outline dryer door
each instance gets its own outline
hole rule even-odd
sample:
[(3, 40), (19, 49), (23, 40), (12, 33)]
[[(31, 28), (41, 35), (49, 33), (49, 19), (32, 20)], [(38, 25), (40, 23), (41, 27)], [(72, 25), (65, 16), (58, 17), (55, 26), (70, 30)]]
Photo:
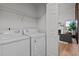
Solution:
[(31, 51), (32, 52), (31, 55), (34, 56), (45, 56), (45, 37), (39, 37), (41, 38), (37, 37), (39, 38), (32, 38), (31, 41), (31, 48), (32, 46)]

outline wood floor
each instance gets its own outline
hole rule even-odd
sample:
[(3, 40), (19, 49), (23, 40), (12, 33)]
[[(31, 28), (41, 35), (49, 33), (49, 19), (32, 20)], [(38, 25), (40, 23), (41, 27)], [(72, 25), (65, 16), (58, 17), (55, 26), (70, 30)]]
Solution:
[(72, 44), (67, 44), (59, 42), (59, 56), (79, 56), (79, 44), (75, 43), (77, 42), (75, 41), (74, 40)]

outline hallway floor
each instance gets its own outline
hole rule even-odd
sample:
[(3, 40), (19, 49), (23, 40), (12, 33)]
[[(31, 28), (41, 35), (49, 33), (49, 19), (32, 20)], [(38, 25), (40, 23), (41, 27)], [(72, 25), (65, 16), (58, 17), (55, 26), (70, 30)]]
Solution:
[(69, 44), (59, 43), (59, 56), (79, 56), (79, 43), (78, 45), (74, 39), (72, 44)]

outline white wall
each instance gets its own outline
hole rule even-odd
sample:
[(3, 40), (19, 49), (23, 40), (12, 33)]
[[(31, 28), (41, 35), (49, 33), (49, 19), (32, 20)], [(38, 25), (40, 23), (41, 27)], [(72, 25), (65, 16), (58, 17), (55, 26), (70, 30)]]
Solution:
[(46, 32), (46, 4), (42, 5), (39, 5), (37, 10), (39, 11), (37, 13), (38, 17), (38, 29), (43, 32)]
[(75, 4), (71, 3), (67, 4), (69, 3), (61, 3), (63, 4), (58, 4), (58, 16), (60, 23), (62, 20), (62, 23), (65, 23), (66, 20), (75, 20)]
[(53, 56), (58, 54), (58, 49), (57, 51), (58, 47), (58, 41), (57, 28), (57, 5), (55, 4), (47, 4), (47, 8), (46, 11), (47, 9), (46, 18), (46, 22), (47, 28), (46, 26), (47, 30), (46, 33), (47, 31), (47, 55), (49, 56)]
[(29, 27), (38, 28), (40, 31), (45, 32), (46, 28), (45, 29), (46, 25), (45, 22), (46, 24), (46, 4), (32, 4), (28, 3), (30, 4), (26, 3), (18, 3), (20, 4), (15, 3), (11, 4), (13, 3), (9, 4), (5, 3), (4, 4), (0, 4), (0, 19), (1, 17), (0, 24), (0, 28), (1, 26), (0, 30), (3, 29), (1, 30), (6, 29), (10, 28), (9, 27), (13, 29), (14, 28), (20, 29), (21, 28), (28, 28)]
[(69, 4), (71, 3), (67, 4), (58, 4), (54, 3), (51, 3), (47, 4), (47, 6), (46, 11), (47, 9), (46, 14), (46, 22), (47, 26), (46, 24), (47, 30), (47, 55), (49, 56), (58, 55), (58, 44), (59, 40), (58, 33), (58, 24), (59, 22), (64, 23), (65, 23), (66, 20), (75, 19), (75, 4)]
[[(34, 17), (38, 17), (36, 15), (36, 11), (35, 6), (31, 5), (33, 4), (27, 3), (2, 3), (4, 4), (0, 4), (0, 8), (1, 7), (4, 9), (8, 11), (9, 9), (9, 13), (11, 11), (12, 12), (16, 12), (16, 14), (29, 16)], [(4, 8), (4, 7), (5, 7), (6, 8)]]
[(32, 27), (37, 28), (37, 24), (36, 15), (36, 11), (35, 7), (34, 7), (30, 4), (0, 4), (0, 30), (7, 29), (10, 27), (12, 29), (18, 28), (17, 29), (21, 28), (25, 28)]

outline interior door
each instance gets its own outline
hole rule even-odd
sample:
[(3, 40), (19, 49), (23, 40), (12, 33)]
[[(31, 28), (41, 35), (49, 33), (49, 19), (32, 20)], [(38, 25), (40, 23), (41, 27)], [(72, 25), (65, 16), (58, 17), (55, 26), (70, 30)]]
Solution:
[(78, 41), (79, 43), (79, 7), (79, 3), (76, 3), (75, 6), (75, 20), (77, 20), (78, 21), (77, 28), (76, 35), (78, 35), (78, 37), (76, 38)]

